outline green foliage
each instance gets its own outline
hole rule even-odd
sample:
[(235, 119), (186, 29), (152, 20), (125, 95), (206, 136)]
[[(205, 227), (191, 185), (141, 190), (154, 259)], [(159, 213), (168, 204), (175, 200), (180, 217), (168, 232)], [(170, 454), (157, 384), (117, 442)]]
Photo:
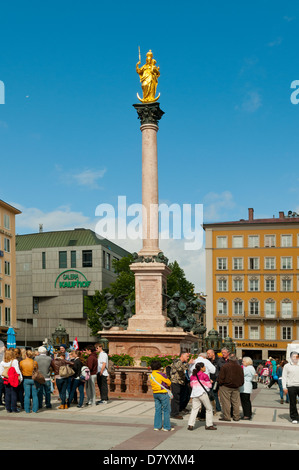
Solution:
[(173, 261), (175, 262), (169, 264), (169, 267), (172, 271), (167, 280), (167, 296), (172, 297), (176, 292), (180, 292), (182, 298), (188, 300), (192, 298), (196, 299), (196, 296), (194, 292), (195, 287), (191, 282), (186, 279), (184, 271), (179, 265), (177, 261)]
[(133, 357), (127, 354), (123, 354), (117, 355), (119, 354), (115, 354), (113, 355), (109, 355), (108, 358), (113, 362), (115, 366), (134, 366), (134, 361)]

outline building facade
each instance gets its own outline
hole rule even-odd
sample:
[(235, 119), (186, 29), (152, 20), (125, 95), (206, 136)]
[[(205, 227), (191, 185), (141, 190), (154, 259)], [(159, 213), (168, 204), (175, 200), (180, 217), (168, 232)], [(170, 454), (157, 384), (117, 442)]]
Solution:
[(222, 337), (230, 336), (236, 344), (237, 354), (241, 356), (248, 355), (254, 359), (265, 359), (270, 356), (280, 358), (285, 357), (288, 344), (299, 339), (299, 214), (289, 212), (287, 216), (281, 211), (278, 217), (266, 219), (254, 219), (254, 210), (249, 208), (247, 220), (208, 224), (204, 224), (206, 236), (206, 272), (207, 306), (207, 329), (215, 328)]
[(17, 209), (0, 199), (0, 337), (6, 340), (6, 332), (11, 325), (14, 329), (17, 327), (16, 314), (16, 262), (15, 239), (15, 215), (22, 213)]
[(46, 338), (51, 339), (52, 334), (59, 325), (66, 329), (71, 342), (77, 337), (80, 346), (98, 340), (90, 335), (90, 330), (87, 325), (86, 307), (88, 298), (111, 284), (116, 278), (112, 264), (113, 259), (119, 259), (129, 254), (127, 251), (105, 239), (99, 239), (93, 231), (86, 229), (75, 229), (70, 231), (43, 232), (25, 235), (17, 235), (16, 240), (17, 294), (17, 317), (19, 328), (19, 332), (17, 336), (17, 344), (37, 346)]

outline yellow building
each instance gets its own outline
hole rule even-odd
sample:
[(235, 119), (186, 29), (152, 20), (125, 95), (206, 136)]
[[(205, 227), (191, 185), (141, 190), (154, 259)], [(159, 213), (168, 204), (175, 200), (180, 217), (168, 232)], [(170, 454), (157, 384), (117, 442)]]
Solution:
[(299, 215), (290, 211), (287, 216), (281, 211), (278, 218), (254, 219), (254, 209), (248, 209), (248, 220), (242, 219), (238, 221), (204, 224), (206, 236), (206, 258), (207, 330), (216, 329), (223, 338), (229, 335), (236, 345), (238, 356), (248, 355), (253, 359), (266, 359), (270, 356), (277, 358), (285, 358), (288, 343), (299, 339)]
[(7, 330), (10, 326), (16, 328), (17, 324), (16, 315), (16, 260), (15, 237), (15, 215), (22, 213), (17, 209), (0, 199), (0, 334), (2, 339), (5, 339)]

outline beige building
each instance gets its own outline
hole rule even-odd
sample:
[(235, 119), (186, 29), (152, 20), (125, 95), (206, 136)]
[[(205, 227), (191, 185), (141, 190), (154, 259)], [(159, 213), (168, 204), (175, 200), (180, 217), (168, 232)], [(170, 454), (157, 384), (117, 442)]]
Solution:
[(94, 232), (88, 229), (75, 229), (67, 231), (43, 232), (25, 235), (16, 235), (17, 290), (17, 317), (19, 328), (19, 332), (17, 336), (17, 344), (37, 346), (46, 338), (51, 338), (56, 328), (60, 325), (65, 328), (71, 342), (77, 337), (80, 347), (98, 339), (90, 336), (90, 330), (87, 325), (86, 302), (95, 292), (109, 286), (116, 278), (112, 265), (113, 259), (119, 259), (130, 253), (106, 239), (99, 239)]
[(6, 338), (6, 333), (9, 327), (16, 329), (17, 325), (16, 316), (16, 263), (15, 240), (15, 216), (21, 212), (4, 201), (0, 200), (0, 321), (0, 336), (5, 342)]

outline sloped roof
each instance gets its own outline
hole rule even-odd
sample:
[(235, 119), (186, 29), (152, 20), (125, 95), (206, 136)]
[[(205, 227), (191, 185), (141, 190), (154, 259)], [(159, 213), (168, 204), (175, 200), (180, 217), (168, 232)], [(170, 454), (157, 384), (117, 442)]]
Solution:
[(28, 251), (37, 248), (64, 247), (76, 247), (100, 245), (122, 256), (126, 256), (130, 253), (107, 239), (100, 239), (91, 229), (77, 228), (79, 229), (61, 231), (43, 232), (21, 235), (16, 235), (16, 251)]

